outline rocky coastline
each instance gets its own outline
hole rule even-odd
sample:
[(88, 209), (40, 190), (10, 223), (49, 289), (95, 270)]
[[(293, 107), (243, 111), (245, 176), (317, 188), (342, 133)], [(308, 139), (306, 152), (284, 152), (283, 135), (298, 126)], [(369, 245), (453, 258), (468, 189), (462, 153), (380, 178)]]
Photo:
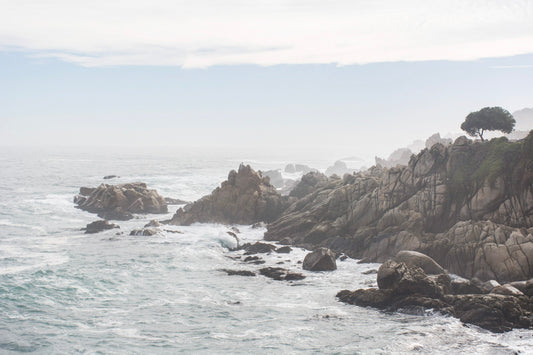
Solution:
[[(474, 142), (463, 136), (446, 146), (439, 142), (411, 157), (407, 165), (390, 168), (373, 167), (365, 171), (330, 177), (315, 171), (303, 176), (287, 196), (282, 196), (270, 182), (269, 178), (242, 164), (237, 171), (232, 171), (225, 182), (211, 194), (178, 210), (168, 224), (187, 225), (197, 222), (210, 222), (230, 224), (252, 224), (265, 221), (268, 227), (263, 239), (310, 249), (325, 248), (338, 255), (342, 253), (365, 262), (386, 262), (402, 251), (416, 251), (428, 256), (444, 271), (437, 279), (428, 278), (423, 270), (402, 261), (397, 263), (397, 273), (419, 281), (398, 287), (339, 292), (340, 301), (354, 304), (394, 310), (409, 306), (434, 309), (457, 317), (466, 323), (472, 323), (493, 331), (505, 331), (516, 327), (531, 328), (531, 299), (521, 291), (511, 294), (487, 293), (485, 289), (473, 286), (485, 282), (500, 286), (507, 292), (515, 287), (507, 284), (525, 285), (533, 276), (533, 133), (514, 143), (502, 138), (484, 142)], [(448, 272), (473, 281), (453, 288)]]

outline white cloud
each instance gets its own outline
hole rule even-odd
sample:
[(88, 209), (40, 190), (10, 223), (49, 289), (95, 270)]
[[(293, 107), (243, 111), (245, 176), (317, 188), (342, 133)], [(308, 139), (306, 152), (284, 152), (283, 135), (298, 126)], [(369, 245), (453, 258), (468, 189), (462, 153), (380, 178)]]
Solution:
[(175, 1), (167, 0), (94, 0), (90, 1), (70, 0), (0, 0), (0, 48), (19, 48), (40, 56), (49, 56), (86, 66), (125, 65), (176, 65), (186, 67), (206, 67), (219, 64), (257, 64), (261, 65), (315, 63), (334, 63), (343, 65), (390, 61), (451, 60), (470, 60), (487, 57), (501, 57), (533, 52), (533, 1), (525, 0), (506, 1), (490, 0), (427, 0), (423, 1), (347, 0), (340, 1), (322, 0), (230, 0), (226, 1), (208, 0)]

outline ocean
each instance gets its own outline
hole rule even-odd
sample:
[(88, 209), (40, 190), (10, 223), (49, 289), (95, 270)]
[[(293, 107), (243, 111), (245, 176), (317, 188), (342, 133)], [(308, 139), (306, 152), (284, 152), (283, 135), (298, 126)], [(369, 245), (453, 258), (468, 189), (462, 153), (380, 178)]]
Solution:
[[(169, 226), (167, 231), (151, 236), (129, 236), (130, 231), (143, 226), (151, 219), (168, 219), (179, 206), (171, 206), (167, 215), (140, 215), (129, 221), (119, 221), (120, 228), (96, 234), (86, 234), (80, 229), (99, 217), (75, 208), (73, 198), (82, 186), (95, 187), (102, 183), (144, 182), (164, 196), (191, 201), (209, 193), (243, 162), (263, 170), (282, 168), (288, 163), (303, 163), (323, 170), (335, 160), (245, 152), (241, 153), (192, 149), (166, 149), (0, 148), (0, 353), (84, 354), (299, 354), (436, 354), (440, 353), (497, 354), (533, 353), (533, 331), (518, 330), (496, 335), (475, 326), (466, 326), (456, 319), (429, 311), (422, 314), (391, 313), (339, 303), (334, 296), (342, 289), (352, 290), (375, 285), (375, 274), (363, 274), (367, 270), (377, 269), (379, 264), (359, 264), (353, 258), (338, 262), (338, 270), (331, 272), (309, 272), (301, 269), (301, 262), (308, 251), (296, 248), (289, 254), (271, 254), (263, 256), (266, 262), (262, 265), (244, 264), (239, 257), (243, 251), (230, 251), (237, 241), (226, 233), (231, 226), (215, 224), (198, 224), (186, 227)], [(280, 266), (305, 275), (306, 279), (290, 282), (273, 280), (260, 275), (254, 277), (230, 276), (220, 269), (256, 271), (264, 266)], [(243, 242), (261, 240), (265, 229), (238, 225), (238, 237)], [(121, 177), (103, 181), (103, 176), (112, 174)]]

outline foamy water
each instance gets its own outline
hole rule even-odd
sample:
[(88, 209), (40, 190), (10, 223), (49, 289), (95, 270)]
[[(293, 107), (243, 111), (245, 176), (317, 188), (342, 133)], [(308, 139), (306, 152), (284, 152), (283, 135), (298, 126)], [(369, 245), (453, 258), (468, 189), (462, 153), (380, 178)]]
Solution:
[[(6, 150), (0, 156), (0, 171), (0, 352), (141, 354), (170, 353), (354, 353), (469, 353), (496, 354), (533, 351), (532, 331), (517, 330), (504, 334), (493, 334), (474, 326), (465, 327), (456, 319), (429, 312), (423, 315), (389, 313), (344, 304), (337, 301), (335, 295), (340, 289), (353, 289), (375, 285), (375, 274), (365, 275), (364, 271), (377, 268), (378, 264), (360, 264), (350, 259), (338, 263), (338, 271), (314, 273), (301, 270), (300, 262), (307, 252), (296, 247), (291, 253), (262, 255), (266, 262), (262, 265), (245, 264), (238, 258), (243, 252), (229, 250), (237, 242), (227, 233), (229, 226), (210, 224), (165, 228), (183, 233), (163, 232), (151, 237), (128, 236), (131, 230), (142, 226), (153, 218), (163, 219), (173, 215), (150, 215), (118, 223), (122, 228), (86, 236), (80, 229), (98, 217), (74, 208), (72, 198), (81, 186), (95, 186), (103, 182), (112, 183), (143, 181), (165, 196), (193, 200), (209, 192), (224, 180), (229, 170), (238, 166), (239, 157), (231, 156), (117, 153), (21, 152)], [(307, 279), (291, 282), (275, 281), (262, 276), (251, 277), (229, 276), (219, 269), (256, 270), (266, 266), (279, 266), (305, 275)], [(262, 238), (265, 229), (254, 229), (249, 226), (238, 226), (240, 242), (253, 242)], [(281, 159), (262, 160), (257, 157), (252, 166), (263, 169), (282, 168), (285, 162)], [(121, 175), (120, 179), (103, 181), (102, 177), (111, 174)], [(316, 162), (316, 167), (325, 168), (324, 162)]]

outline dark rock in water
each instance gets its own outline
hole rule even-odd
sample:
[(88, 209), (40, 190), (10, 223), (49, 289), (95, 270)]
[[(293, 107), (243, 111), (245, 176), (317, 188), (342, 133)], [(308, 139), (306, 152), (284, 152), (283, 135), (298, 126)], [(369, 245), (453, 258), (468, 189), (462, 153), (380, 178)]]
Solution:
[(224, 182), (210, 194), (191, 204), (179, 209), (168, 223), (179, 225), (189, 225), (196, 222), (209, 223), (242, 224), (253, 224), (261, 221), (270, 222), (276, 219), (287, 206), (286, 200), (277, 192), (276, 188), (269, 183), (268, 178), (264, 178), (250, 167), (241, 164), (238, 171), (233, 170), (229, 173), (227, 181)]
[(155, 228), (145, 228), (141, 229), (136, 229), (131, 231), (130, 234), (132, 236), (152, 236), (157, 234), (160, 230), (159, 230)]
[(278, 248), (274, 251), (277, 253), (290, 253), (292, 250), (292, 248), (288, 246), (286, 246)]
[(347, 255), (341, 255), (339, 258), (340, 261), (343, 261), (349, 258), (348, 257)]
[(241, 233), (239, 229), (237, 227), (233, 226), (229, 228), (231, 229), (230, 230), (235, 233), (238, 234), (240, 234)]
[(337, 266), (336, 267), (335, 255), (330, 249), (324, 248), (318, 248), (318, 249), (306, 255), (303, 262), (303, 269), (313, 271), (329, 271), (336, 270)]
[(515, 292), (511, 295), (489, 294), (463, 294), (455, 295), (450, 293), (454, 283), (447, 274), (442, 274), (435, 277), (428, 277), (421, 268), (389, 260), (380, 267), (377, 277), (379, 289), (360, 289), (352, 292), (347, 290), (340, 291), (337, 295), (340, 301), (361, 306), (369, 306), (390, 311), (396, 310), (417, 308), (424, 309), (431, 309), (460, 318), (463, 322), (477, 325), (494, 332), (501, 332), (510, 330), (514, 328), (533, 328), (533, 307), (528, 298)]
[(84, 228), (86, 234), (90, 234), (97, 233), (102, 231), (116, 228), (120, 228), (118, 225), (110, 223), (109, 221), (105, 220), (100, 220), (87, 224), (86, 228)]
[(247, 256), (244, 260), (244, 262), (249, 262), (259, 260), (261, 259), (257, 256)]
[(168, 206), (169, 205), (181, 205), (191, 203), (188, 201), (183, 200), (179, 199), (166, 197), (164, 199)]
[(224, 269), (219, 270), (225, 272), (229, 275), (232, 276), (236, 275), (239, 276), (243, 276), (252, 277), (257, 275), (254, 272), (246, 270), (236, 270)]
[(287, 270), (279, 267), (267, 267), (259, 270), (260, 274), (267, 277), (280, 281), (283, 280), (287, 281), (298, 280), (304, 279), (306, 277), (304, 275), (297, 273), (291, 273)]
[(106, 175), (108, 176), (104, 176), (103, 179), (110, 179), (117, 178), (120, 176), (114, 175)]
[(268, 253), (272, 251), (277, 248), (274, 245), (265, 243), (257, 242), (253, 244), (246, 243), (240, 248), (245, 250), (245, 255), (249, 255), (261, 253)]
[(421, 268), (427, 275), (432, 274), (436, 275), (441, 274), (446, 272), (438, 263), (436, 263), (433, 259), (426, 255), (415, 251), (408, 251), (402, 250), (395, 256), (394, 261), (398, 262), (402, 262), (409, 266), (416, 266)]
[(89, 212), (96, 213), (101, 217), (106, 219), (127, 220), (133, 218), (133, 213), (168, 213), (166, 201), (154, 190), (148, 190), (145, 183), (128, 183), (130, 184), (112, 185), (103, 184), (94, 189), (88, 188), (80, 188), (80, 196), (74, 199), (78, 204), (78, 208)]

